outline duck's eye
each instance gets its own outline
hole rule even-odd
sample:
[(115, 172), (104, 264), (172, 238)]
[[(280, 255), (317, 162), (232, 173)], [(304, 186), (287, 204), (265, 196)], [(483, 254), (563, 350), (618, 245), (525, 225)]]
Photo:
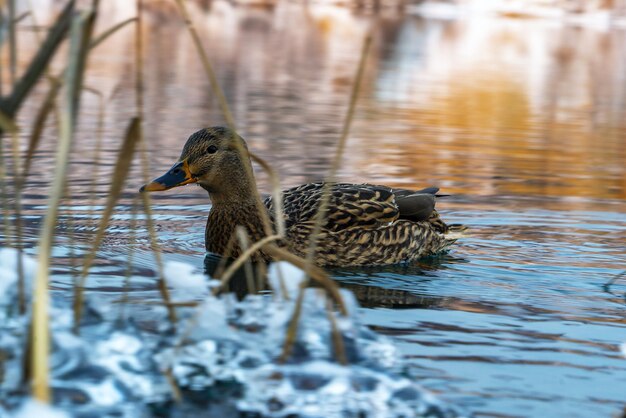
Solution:
[(212, 154), (218, 151), (218, 147), (214, 145), (212, 145), (208, 147), (206, 152), (210, 154)]

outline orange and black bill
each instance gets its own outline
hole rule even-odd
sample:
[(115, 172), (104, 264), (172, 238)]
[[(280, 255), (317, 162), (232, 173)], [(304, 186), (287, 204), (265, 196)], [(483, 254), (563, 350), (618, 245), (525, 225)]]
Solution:
[(198, 179), (192, 176), (188, 166), (187, 161), (180, 161), (173, 165), (167, 173), (162, 176), (155, 179), (151, 182), (142, 186), (139, 192), (152, 191), (162, 191), (192, 183), (198, 182)]

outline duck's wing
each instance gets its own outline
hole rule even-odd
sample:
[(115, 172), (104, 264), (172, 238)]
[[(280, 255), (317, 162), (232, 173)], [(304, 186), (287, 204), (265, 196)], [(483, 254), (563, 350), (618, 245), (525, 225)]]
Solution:
[[(354, 184), (338, 183), (332, 185), (330, 190), (331, 194), (327, 211), (327, 217), (324, 229), (336, 231), (356, 226), (370, 227), (391, 222), (399, 218), (409, 219), (415, 221), (428, 220), (433, 211), (436, 188), (425, 189), (418, 192), (400, 189), (395, 190), (390, 187), (366, 184)], [(283, 196), (285, 219), (287, 228), (295, 224), (312, 222), (320, 204), (323, 190), (323, 183), (310, 183), (284, 191)], [(271, 197), (264, 201), (273, 216), (273, 203)]]
[(392, 191), (396, 197), (396, 201), (399, 211), (399, 216), (401, 219), (405, 219), (417, 222), (429, 220), (435, 209), (435, 198), (440, 188), (430, 187), (418, 191), (414, 191), (403, 189), (392, 189)]

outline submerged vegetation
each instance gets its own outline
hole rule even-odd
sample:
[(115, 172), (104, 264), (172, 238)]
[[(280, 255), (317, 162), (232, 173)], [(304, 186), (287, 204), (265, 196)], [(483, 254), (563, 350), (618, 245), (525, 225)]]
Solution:
[[(94, 0), (90, 8), (79, 9), (73, 1), (68, 2), (42, 40), (38, 51), (19, 79), (16, 70), (16, 26), (22, 17), (14, 17), (15, 0), (9, 0), (2, 14), (0, 33), (8, 33), (11, 91), (4, 92), (0, 103), (2, 212), (4, 227), (0, 266), (0, 416), (38, 410), (27, 398), (43, 403), (54, 403), (72, 415), (191, 416), (208, 408), (282, 416), (297, 413), (312, 416), (328, 416), (341, 412), (359, 415), (373, 413), (388, 416), (457, 416), (456, 412), (433, 399), (408, 380), (392, 375), (398, 358), (391, 343), (357, 323), (356, 302), (312, 262), (318, 240), (312, 238), (305, 258), (289, 253), (275, 244), (285, 236), (285, 226), (280, 220), (273, 234), (265, 210), (259, 210), (266, 230), (265, 238), (253, 243), (241, 228), (229, 239), (243, 250), (230, 264), (224, 256), (213, 276), (216, 280), (208, 292), (204, 276), (195, 275), (189, 266), (165, 264), (158, 244), (149, 196), (145, 192), (134, 199), (133, 208), (141, 205), (156, 263), (158, 288), (163, 299), (157, 304), (146, 304), (152, 320), (161, 324), (150, 333), (122, 313), (129, 302), (125, 292), (112, 307), (90, 298), (87, 288), (91, 270), (134, 161), (139, 160), (144, 179), (147, 183), (148, 164), (146, 140), (143, 133), (143, 72), (142, 1), (137, 1), (137, 16), (112, 26), (100, 34), (94, 34), (100, 2)], [(96, 94), (101, 104), (97, 136), (101, 138), (107, 104), (102, 93), (84, 84), (87, 62), (108, 37), (131, 24), (135, 26), (135, 115), (129, 119), (119, 149), (105, 206), (97, 214), (100, 220), (74, 280), (72, 310), (63, 301), (49, 298), (51, 259), (61, 204), (71, 205), (72, 192), (66, 176), (76, 139), (75, 124), (81, 113), (81, 95)], [(20, 207), (28, 173), (41, 142), (42, 132), (52, 118), (59, 136), (45, 221), (41, 227), (37, 261), (22, 254)], [(175, 3), (187, 27), (228, 125), (235, 130), (235, 123), (184, 0)], [(26, 153), (22, 157), (17, 112), (36, 84), (48, 89), (33, 123)], [(366, 37), (342, 134), (328, 180), (334, 180), (341, 160), (354, 111), (371, 36)], [(282, 220), (279, 182), (274, 169), (257, 155), (249, 154), (272, 179), (275, 219)], [(249, 294), (242, 302), (223, 293), (241, 271)], [(273, 263), (268, 274), (263, 263), (254, 269), (249, 259), (259, 250), (287, 263)], [(330, 190), (325, 189), (314, 227), (318, 234)], [(64, 60), (66, 67), (56, 75), (49, 65), (52, 59)], [(222, 391), (235, 401), (216, 400), (211, 388)], [(318, 390), (325, 400), (308, 401), (310, 390)], [(94, 167), (99, 167), (100, 139), (93, 153)], [(140, 227), (134, 210), (131, 230)], [(120, 277), (128, 290), (132, 276)], [(262, 290), (269, 289), (282, 296), (273, 298)], [(133, 264), (132, 249), (128, 255), (128, 266)], [(5, 145), (5, 138), (11, 139), (10, 152)], [(320, 288), (308, 288), (310, 279)], [(234, 383), (239, 389), (229, 394)], [(257, 208), (263, 205), (257, 194)]]

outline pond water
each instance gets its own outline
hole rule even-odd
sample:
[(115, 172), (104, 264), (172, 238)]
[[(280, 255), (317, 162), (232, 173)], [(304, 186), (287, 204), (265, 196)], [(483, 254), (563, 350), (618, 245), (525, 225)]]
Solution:
[[(447, 254), (412, 265), (381, 268), (333, 270), (332, 275), (341, 285), (354, 291), (363, 306), (364, 320), (374, 329), (393, 337), (406, 357), (410, 375), (423, 386), (478, 416), (582, 417), (615, 415), (624, 408), (626, 393), (626, 360), (618, 348), (626, 339), (626, 278), (607, 288), (603, 285), (626, 268), (626, 30), (569, 26), (548, 20), (478, 17), (456, 20), (438, 20), (386, 11), (375, 18), (338, 7), (300, 5), (286, 2), (270, 8), (239, 7), (217, 1), (208, 6), (189, 4), (241, 132), (253, 150), (277, 168), (284, 188), (323, 178), (328, 169), (342, 125), (363, 39), (371, 29), (374, 39), (356, 115), (340, 174), (340, 180), (419, 188), (436, 184), (449, 196), (437, 202), (444, 220), (469, 226), (469, 235)], [(71, 201), (65, 203), (56, 240), (53, 286), (56, 295), (69, 297), (72, 270), (92, 240), (98, 218), (88, 204), (104, 204), (119, 141), (134, 111), (133, 30), (127, 27), (93, 52), (85, 84), (103, 92), (105, 113), (100, 164), (93, 164), (93, 152), (98, 136), (99, 98), (86, 92), (70, 174)], [(149, 142), (150, 173), (155, 176), (174, 163), (188, 135), (201, 127), (224, 123), (186, 29), (166, 3), (147, 3), (145, 19), (145, 132)], [(119, 297), (129, 252), (133, 252), (134, 274), (145, 278), (133, 283), (134, 298), (157, 298), (153, 259), (143, 221), (131, 229), (132, 202), (143, 178), (137, 161), (100, 253), (88, 291), (113, 299)], [(202, 190), (192, 186), (152, 195), (160, 243), (167, 260), (182, 260), (204, 268), (203, 232), (210, 201)], [(25, 241), (32, 255), (45, 208), (52, 170), (56, 134), (51, 123), (24, 192)], [(133, 14), (133, 7), (121, 2), (105, 2), (99, 31)], [(28, 127), (46, 89), (41, 85), (21, 112), (21, 124)], [(24, 28), (19, 35), (21, 65), (34, 51), (33, 34)], [(52, 5), (37, 11), (42, 22), (51, 15)], [(259, 188), (268, 193), (268, 180), (259, 172)]]

